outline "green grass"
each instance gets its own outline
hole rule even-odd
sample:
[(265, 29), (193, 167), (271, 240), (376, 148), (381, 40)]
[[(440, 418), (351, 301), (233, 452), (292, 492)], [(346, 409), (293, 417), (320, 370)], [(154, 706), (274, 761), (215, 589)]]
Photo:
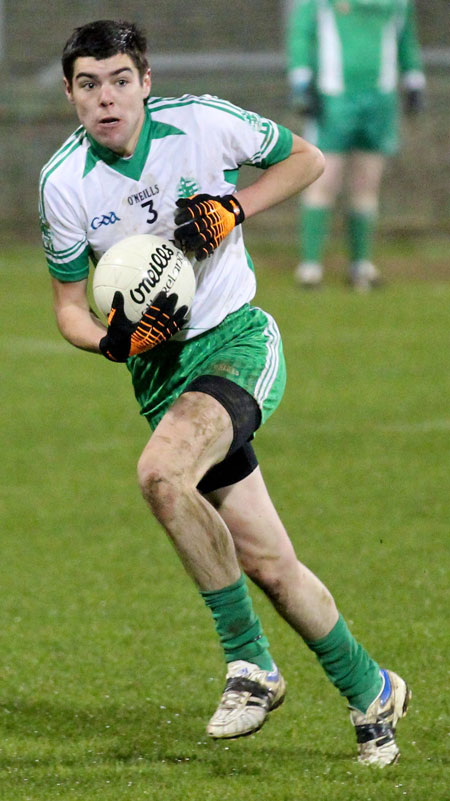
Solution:
[[(287, 702), (258, 735), (228, 744), (208, 742), (203, 729), (223, 687), (223, 664), (209, 615), (159, 527), (151, 520), (137, 489), (134, 466), (149, 432), (139, 417), (125, 369), (70, 347), (56, 332), (46, 271), (39, 249), (16, 247), (0, 254), (3, 289), (0, 320), (2, 392), (0, 610), (0, 799), (7, 801), (97, 800), (216, 801), (415, 801), (450, 799), (444, 770), (448, 761), (448, 577), (447, 572), (450, 484), (448, 462), (450, 431), (449, 317), (450, 284), (425, 272), (408, 281), (397, 271), (386, 289), (366, 296), (354, 295), (342, 286), (336, 268), (320, 293), (300, 293), (291, 282), (292, 253), (256, 244), (252, 249), (259, 275), (258, 303), (274, 314), (283, 332), (289, 377), (284, 403), (255, 440), (268, 485), (301, 558), (328, 584), (355, 633), (380, 662), (404, 674), (413, 688), (413, 706), (398, 731), (403, 760), (394, 768), (383, 771), (362, 768), (354, 761), (354, 736), (343, 701), (325, 679), (314, 658), (255, 588), (253, 598), (289, 685)], [(397, 265), (407, 247), (387, 243), (386, 251)], [(431, 262), (442, 257), (441, 247), (427, 243), (423, 250)]]

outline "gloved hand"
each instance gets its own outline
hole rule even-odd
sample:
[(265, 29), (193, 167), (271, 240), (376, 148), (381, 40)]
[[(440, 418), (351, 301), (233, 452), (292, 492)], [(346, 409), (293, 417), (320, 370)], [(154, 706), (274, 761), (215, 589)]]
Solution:
[(404, 91), (403, 102), (404, 112), (409, 115), (418, 113), (424, 110), (425, 106), (425, 97), (424, 90), (419, 88), (406, 88)]
[(244, 221), (245, 215), (241, 206), (233, 195), (217, 196), (206, 194), (200, 194), (187, 198), (179, 198), (176, 203), (178, 209), (175, 214), (175, 224), (179, 227), (175, 229), (174, 236), (176, 244), (186, 251), (192, 251), (198, 260), (202, 260), (209, 256), (235, 227)]
[(291, 105), (294, 112), (304, 117), (313, 118), (317, 119), (320, 115), (321, 111), (321, 101), (315, 83), (310, 80), (307, 84), (291, 85)]
[(101, 339), (99, 345), (101, 353), (109, 360), (119, 362), (124, 362), (131, 356), (142, 353), (167, 340), (181, 329), (186, 319), (187, 306), (183, 306), (175, 312), (174, 311), (178, 297), (175, 293), (168, 295), (164, 292), (160, 292), (137, 323), (132, 323), (126, 316), (124, 312), (124, 297), (120, 291), (115, 291), (113, 302), (108, 319), (108, 326), (106, 335)]

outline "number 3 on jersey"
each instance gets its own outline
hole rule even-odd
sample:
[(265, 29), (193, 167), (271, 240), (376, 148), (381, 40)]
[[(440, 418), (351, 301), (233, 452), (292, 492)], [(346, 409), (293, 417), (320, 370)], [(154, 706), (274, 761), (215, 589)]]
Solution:
[(153, 208), (153, 200), (151, 199), (140, 204), (143, 209), (147, 209), (148, 216), (146, 222), (150, 224), (154, 223), (158, 219), (158, 215), (157, 211)]

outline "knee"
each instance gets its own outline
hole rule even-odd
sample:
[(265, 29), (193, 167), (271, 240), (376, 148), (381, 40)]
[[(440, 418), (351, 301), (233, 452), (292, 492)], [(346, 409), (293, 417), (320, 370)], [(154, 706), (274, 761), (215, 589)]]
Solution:
[(378, 196), (376, 193), (360, 190), (354, 192), (350, 195), (351, 207), (351, 211), (361, 214), (368, 215), (375, 215), (378, 210)]
[(138, 482), (143, 497), (159, 520), (163, 521), (173, 516), (177, 497), (181, 491), (181, 476), (177, 474), (176, 470), (166, 463), (160, 460), (157, 455), (150, 456), (146, 454), (140, 457), (137, 467)]

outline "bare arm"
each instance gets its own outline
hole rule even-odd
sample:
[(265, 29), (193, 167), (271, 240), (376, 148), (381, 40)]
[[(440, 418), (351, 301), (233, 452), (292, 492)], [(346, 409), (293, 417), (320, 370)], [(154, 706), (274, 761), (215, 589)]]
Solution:
[(53, 278), (52, 281), (55, 313), (58, 327), (63, 337), (76, 347), (99, 354), (99, 341), (104, 336), (106, 331), (105, 327), (90, 308), (87, 296), (87, 280), (65, 283)]
[(291, 153), (286, 159), (271, 166), (252, 184), (236, 193), (236, 196), (244, 211), (246, 218), (265, 210), (298, 193), (315, 181), (324, 172), (325, 160), (321, 151), (293, 133), (293, 143)]

